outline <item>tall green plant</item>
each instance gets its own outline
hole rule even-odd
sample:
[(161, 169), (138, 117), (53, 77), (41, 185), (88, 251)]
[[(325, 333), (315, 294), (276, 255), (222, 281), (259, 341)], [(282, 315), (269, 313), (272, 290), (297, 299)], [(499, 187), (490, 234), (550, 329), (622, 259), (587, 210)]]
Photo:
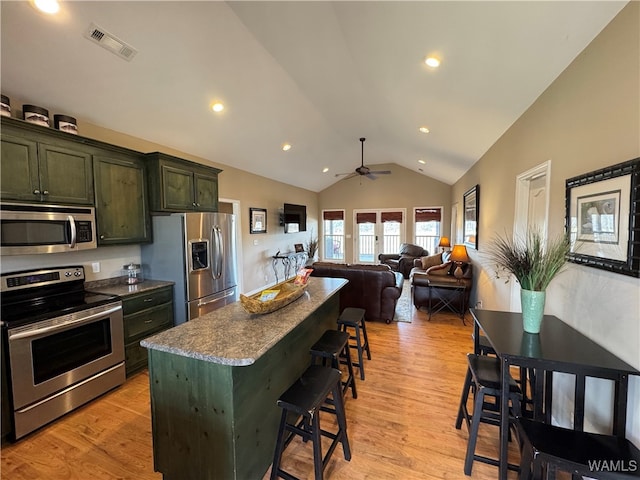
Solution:
[(496, 266), (498, 270), (506, 271), (514, 275), (523, 289), (537, 291), (544, 291), (555, 276), (562, 271), (566, 262), (566, 258), (570, 251), (570, 243), (568, 235), (562, 235), (549, 241), (545, 249), (541, 232), (532, 229), (524, 238), (512, 238), (504, 236), (496, 236), (490, 244), (486, 255)]

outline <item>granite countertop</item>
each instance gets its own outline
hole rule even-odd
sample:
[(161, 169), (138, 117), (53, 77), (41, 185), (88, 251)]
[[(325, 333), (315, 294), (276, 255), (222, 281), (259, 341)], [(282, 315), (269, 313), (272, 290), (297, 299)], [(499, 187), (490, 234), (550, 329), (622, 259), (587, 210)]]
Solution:
[(143, 347), (219, 364), (235, 366), (245, 366), (253, 363), (283, 338), (334, 294), (347, 284), (347, 280), (336, 278), (310, 277), (306, 293), (290, 304), (272, 313), (261, 315), (247, 313), (242, 307), (240, 302), (236, 302), (140, 341)]
[(116, 295), (120, 297), (124, 297), (140, 293), (167, 286), (172, 286), (175, 282), (146, 279), (139, 283), (129, 285), (124, 283), (124, 277), (116, 277), (114, 278), (85, 282), (85, 290), (96, 293), (112, 295)]

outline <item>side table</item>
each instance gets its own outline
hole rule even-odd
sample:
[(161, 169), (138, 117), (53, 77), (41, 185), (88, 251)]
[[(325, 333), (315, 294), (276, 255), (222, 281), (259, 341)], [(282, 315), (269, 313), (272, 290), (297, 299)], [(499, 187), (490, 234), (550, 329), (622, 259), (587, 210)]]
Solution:
[[(465, 314), (467, 309), (466, 300), (466, 292), (467, 286), (463, 283), (439, 283), (435, 281), (429, 280), (428, 291), (429, 289), (429, 315), (428, 320), (431, 320), (432, 314), (437, 313), (446, 308), (458, 314), (462, 321), (463, 325), (466, 325), (465, 320)], [(434, 299), (441, 303), (434, 312), (433, 305)]]

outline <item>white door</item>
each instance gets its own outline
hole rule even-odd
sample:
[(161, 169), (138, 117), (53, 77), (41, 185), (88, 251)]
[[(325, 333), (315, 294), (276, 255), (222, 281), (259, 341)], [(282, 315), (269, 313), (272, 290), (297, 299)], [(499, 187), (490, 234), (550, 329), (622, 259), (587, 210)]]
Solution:
[[(548, 224), (549, 205), (550, 160), (519, 175), (516, 179), (516, 205), (514, 223), (514, 238), (525, 238), (528, 232), (533, 229), (537, 229), (541, 234), (543, 239), (546, 240)], [(510, 297), (510, 311), (521, 312), (520, 293), (520, 284), (512, 278)]]
[(379, 209), (377, 210), (354, 210), (354, 252), (355, 262), (374, 264), (378, 262), (378, 254), (383, 253), (399, 253), (400, 243), (404, 242), (406, 217), (404, 209)]

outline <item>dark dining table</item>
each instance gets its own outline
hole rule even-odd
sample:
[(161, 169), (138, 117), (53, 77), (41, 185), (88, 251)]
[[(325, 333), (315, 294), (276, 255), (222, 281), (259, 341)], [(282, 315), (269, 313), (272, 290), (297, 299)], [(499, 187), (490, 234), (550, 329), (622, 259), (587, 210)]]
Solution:
[(531, 393), (533, 404), (533, 418), (550, 423), (553, 389), (552, 372), (561, 372), (575, 375), (575, 398), (573, 416), (574, 430), (584, 430), (585, 382), (587, 377), (608, 379), (614, 382), (613, 423), (613, 435), (625, 436), (627, 412), (628, 378), (629, 374), (640, 375), (639, 371), (555, 316), (544, 315), (540, 334), (531, 334), (524, 331), (521, 313), (470, 309), (474, 322), (474, 351), (479, 352), (481, 331), (501, 360), (501, 373), (499, 479), (507, 480), (508, 462), (507, 458), (509, 425), (508, 393), (509, 389), (510, 367), (515, 366), (534, 371), (535, 385)]

